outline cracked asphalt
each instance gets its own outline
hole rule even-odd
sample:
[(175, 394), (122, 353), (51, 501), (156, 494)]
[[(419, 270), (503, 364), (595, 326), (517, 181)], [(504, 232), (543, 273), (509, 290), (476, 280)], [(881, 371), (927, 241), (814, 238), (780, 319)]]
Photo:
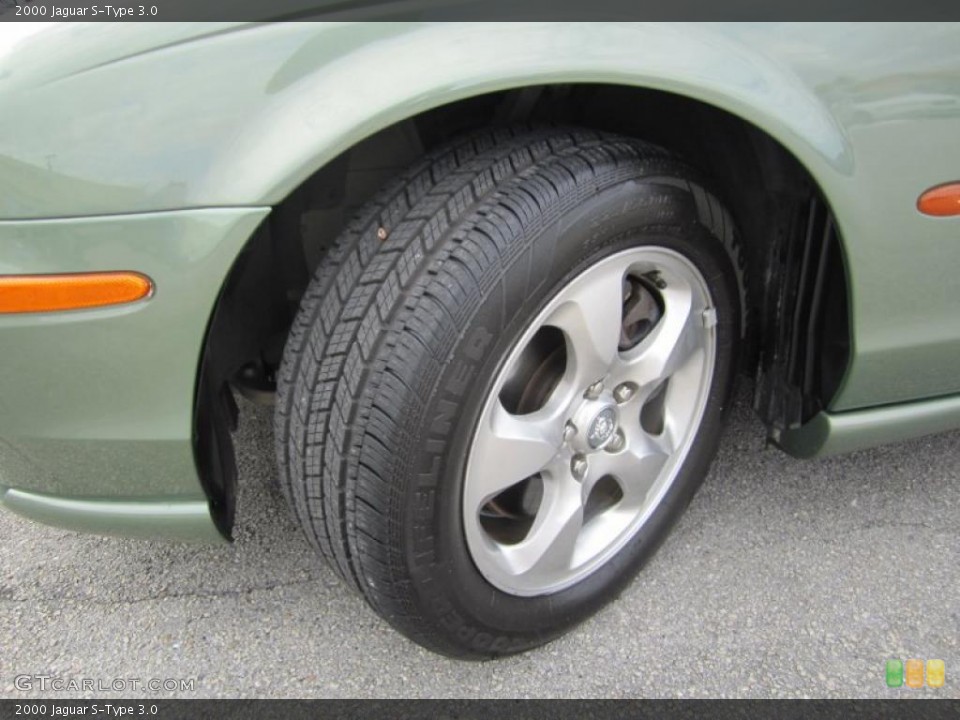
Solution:
[[(712, 472), (684, 518), (650, 564), (622, 596), (568, 636), (523, 656), (477, 664), (454, 661), (425, 652), (390, 629), (318, 561), (291, 520), (275, 482), (269, 410), (244, 403), (238, 440), (241, 483), (236, 541), (232, 546), (205, 547), (90, 537), (39, 526), (0, 512), (0, 695), (20, 699), (45, 694), (17, 690), (13, 678), (22, 673), (71, 679), (194, 678), (193, 691), (151, 694), (146, 697), (647, 697), (960, 697), (960, 532), (960, 431), (835, 458), (801, 462), (764, 447), (764, 431), (741, 392)], [(941, 689), (886, 689), (884, 661), (890, 657), (945, 660), (947, 681)], [(48, 692), (46, 696), (66, 698), (75, 694)]]

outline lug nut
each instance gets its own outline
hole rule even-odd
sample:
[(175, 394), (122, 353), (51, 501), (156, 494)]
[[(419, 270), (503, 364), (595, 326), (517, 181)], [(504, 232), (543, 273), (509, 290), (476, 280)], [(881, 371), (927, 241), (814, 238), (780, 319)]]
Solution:
[(628, 383), (623, 383), (616, 387), (613, 392), (614, 399), (618, 404), (622, 404), (628, 401), (633, 395), (635, 391), (634, 386)]
[(577, 432), (577, 428), (572, 421), (568, 420), (565, 425), (563, 433), (563, 438), (564, 442), (569, 442)]
[(584, 394), (584, 398), (592, 400), (597, 399), (600, 395), (603, 389), (603, 381), (597, 381), (588, 387)]
[(614, 453), (619, 452), (626, 446), (626, 439), (621, 429), (618, 429), (613, 438), (608, 443), (605, 449), (609, 452)]
[(571, 471), (574, 477), (578, 481), (582, 481), (586, 474), (588, 466), (586, 458), (582, 455), (575, 455), (571, 461)]

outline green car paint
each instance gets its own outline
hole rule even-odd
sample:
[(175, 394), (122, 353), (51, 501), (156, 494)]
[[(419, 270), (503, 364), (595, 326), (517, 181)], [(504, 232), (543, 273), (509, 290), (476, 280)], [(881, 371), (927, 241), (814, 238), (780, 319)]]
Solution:
[(207, 500), (91, 500), (60, 497), (9, 489), (0, 494), (0, 505), (28, 519), (66, 529), (103, 535), (210, 543), (223, 542), (224, 538), (211, 520)]
[(778, 439), (778, 445), (792, 455), (803, 458), (843, 453), (861, 449), (892, 441), (908, 439), (953, 429), (960, 427), (960, 395), (855, 411), (847, 411), (840, 413), (819, 413), (801, 427), (784, 434)]
[[(63, 25), (22, 37), (0, 37), (0, 246), (0, 274), (126, 269), (144, 272), (156, 281), (156, 297), (129, 307), (31, 316), (0, 316), (3, 372), (0, 376), (0, 484), (10, 488), (2, 502), (24, 513), (31, 495), (32, 516), (54, 523), (102, 530), (123, 525), (110, 519), (144, 509), (145, 526), (201, 522), (191, 508), (203, 500), (191, 451), (192, 405), (205, 328), (224, 278), (244, 243), (271, 207), (324, 164), (372, 133), (424, 110), (485, 92), (545, 83), (609, 83), (670, 91), (720, 107), (764, 130), (796, 156), (818, 182), (841, 228), (851, 295), (852, 358), (842, 387), (828, 411), (778, 440), (787, 450), (806, 457), (959, 425), (960, 300), (954, 290), (960, 271), (960, 218), (928, 218), (915, 211), (916, 198), (926, 187), (960, 178), (960, 29), (957, 25), (649, 24), (525, 24), (317, 23), (272, 25), (221, 23), (196, 25)], [(62, 497), (88, 505), (45, 503), (47, 497)], [(97, 512), (89, 504), (121, 503)]]
[(204, 336), (223, 278), (251, 233), (268, 213), (268, 208), (190, 210), (78, 219), (37, 221), (0, 221), (0, 274), (69, 272), (95, 269), (116, 270), (135, 267), (155, 280), (156, 292), (151, 299), (113, 308), (67, 312), (0, 316), (0, 342), (3, 348), (3, 371), (0, 375), (0, 484), (10, 489), (0, 499), (5, 506), (32, 518), (72, 528), (111, 533), (212, 537), (215, 531), (197, 475), (192, 446), (194, 390)]

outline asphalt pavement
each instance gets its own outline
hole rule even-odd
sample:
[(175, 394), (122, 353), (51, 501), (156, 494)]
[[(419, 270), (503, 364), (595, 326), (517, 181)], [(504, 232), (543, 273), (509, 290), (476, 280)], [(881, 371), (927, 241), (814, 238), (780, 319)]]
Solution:
[[(269, 410), (243, 403), (239, 437), (240, 493), (236, 542), (231, 546), (195, 546), (91, 537), (39, 526), (0, 511), (0, 695), (7, 698), (109, 696), (103, 692), (63, 692), (17, 689), (17, 675), (44, 675), (70, 680), (193, 680), (193, 689), (138, 693), (146, 697), (651, 697), (960, 697), (960, 431), (834, 458), (800, 462), (764, 445), (764, 429), (750, 411), (742, 391), (710, 476), (676, 529), (638, 579), (603, 611), (562, 639), (522, 656), (480, 663), (454, 661), (424, 651), (389, 628), (319, 562), (291, 520), (275, 482)], [(883, 665), (888, 658), (943, 659), (947, 681), (943, 688), (887, 689)]]

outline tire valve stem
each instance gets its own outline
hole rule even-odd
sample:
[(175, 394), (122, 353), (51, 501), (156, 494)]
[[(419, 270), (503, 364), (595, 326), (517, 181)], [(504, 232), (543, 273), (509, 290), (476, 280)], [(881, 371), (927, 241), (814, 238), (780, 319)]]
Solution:
[(388, 233), (386, 229), (382, 226), (377, 229), (377, 236), (380, 241), (384, 241), (388, 238)]

